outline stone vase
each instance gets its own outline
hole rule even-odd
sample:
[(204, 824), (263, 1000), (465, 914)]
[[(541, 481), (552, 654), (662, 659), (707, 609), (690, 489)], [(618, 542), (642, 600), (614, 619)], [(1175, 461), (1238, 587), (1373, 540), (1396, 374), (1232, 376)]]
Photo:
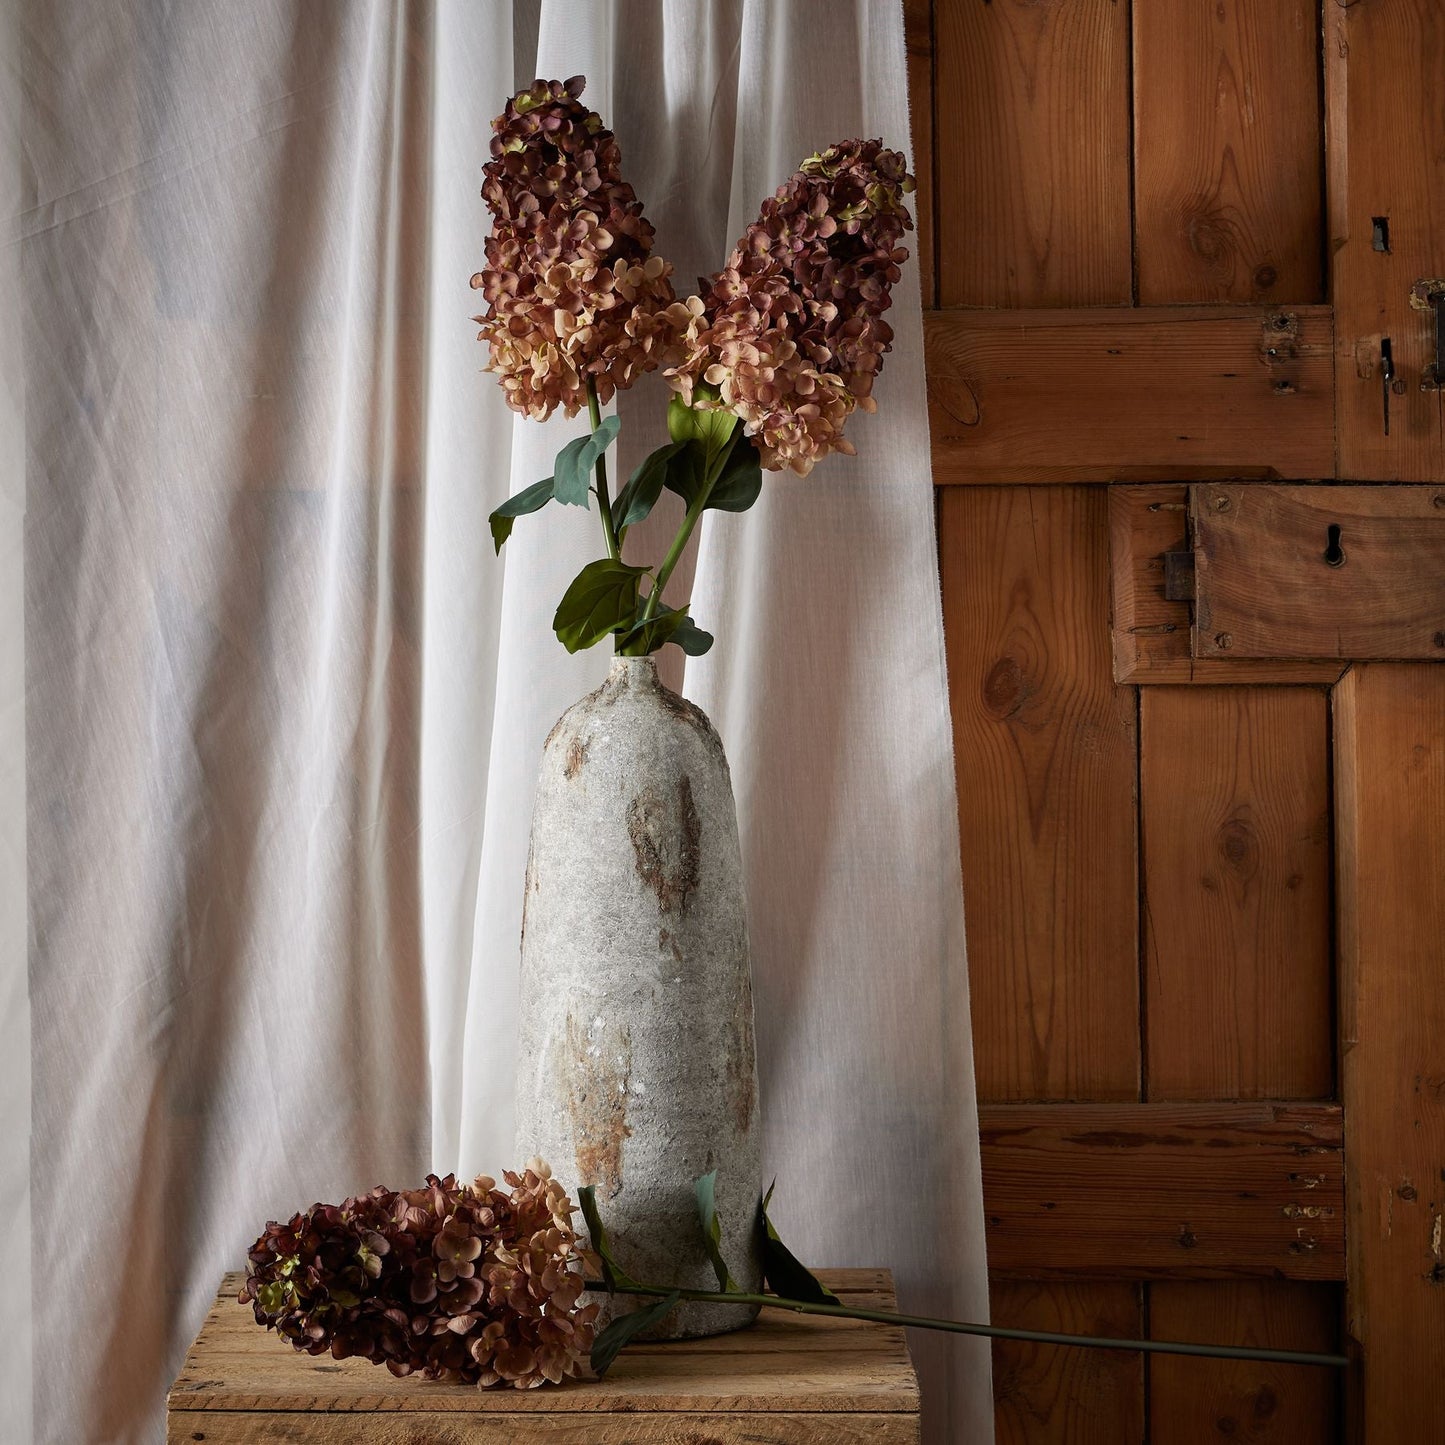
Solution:
[[(719, 737), (702, 710), (660, 684), (652, 658), (615, 658), (604, 685), (565, 712), (546, 740), (535, 804), (523, 918), (520, 1051), (517, 1084), (517, 1157), (542, 1156), (575, 1199), (577, 1187), (592, 1184), (616, 1262), (636, 1280), (715, 1290), (717, 1278), (702, 1245), (694, 1180), (715, 1169), (722, 1252), (740, 1289), (755, 1293), (762, 1285), (755, 1221), (761, 1183), (753, 1006), (742, 865), (729, 769)], [(689, 1302), (679, 1307), (647, 1338), (683, 1338), (721, 1333), (751, 1322), (753, 1307)], [(618, 1295), (604, 1306), (604, 1317), (648, 1303)]]

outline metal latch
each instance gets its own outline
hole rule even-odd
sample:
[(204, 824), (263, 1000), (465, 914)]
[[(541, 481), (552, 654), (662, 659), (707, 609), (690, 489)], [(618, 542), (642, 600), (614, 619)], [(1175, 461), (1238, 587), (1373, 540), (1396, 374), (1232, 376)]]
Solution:
[(1445, 386), (1445, 279), (1425, 278), (1415, 282), (1411, 289), (1410, 304), (1414, 309), (1427, 310), (1433, 312), (1435, 342), (1435, 360), (1423, 368), (1421, 379), (1421, 390), (1438, 390)]

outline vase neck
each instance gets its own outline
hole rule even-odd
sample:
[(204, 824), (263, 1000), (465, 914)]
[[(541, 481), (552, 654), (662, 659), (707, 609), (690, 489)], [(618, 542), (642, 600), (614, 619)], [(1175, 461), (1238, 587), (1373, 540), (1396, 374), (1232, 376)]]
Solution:
[(608, 676), (609, 683), (624, 683), (630, 686), (655, 686), (659, 684), (655, 659), (651, 655), (641, 657), (615, 656), (612, 661)]

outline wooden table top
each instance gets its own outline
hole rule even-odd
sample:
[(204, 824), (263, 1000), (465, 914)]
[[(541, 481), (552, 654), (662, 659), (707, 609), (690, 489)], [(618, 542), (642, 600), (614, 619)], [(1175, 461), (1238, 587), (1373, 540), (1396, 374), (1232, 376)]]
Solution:
[[(765, 1310), (749, 1329), (707, 1339), (637, 1345), (624, 1349), (605, 1378), (521, 1391), (395, 1377), (363, 1360), (308, 1356), (255, 1324), (251, 1309), (235, 1301), (243, 1276), (228, 1275), (168, 1397), (169, 1440), (225, 1445), (268, 1440), (302, 1442), (381, 1441), (545, 1441), (552, 1445), (705, 1440), (710, 1443), (820, 1440), (895, 1445), (918, 1441), (919, 1391), (901, 1327)], [(819, 1277), (846, 1302), (869, 1308), (895, 1308), (891, 1275), (884, 1269), (821, 1270)]]

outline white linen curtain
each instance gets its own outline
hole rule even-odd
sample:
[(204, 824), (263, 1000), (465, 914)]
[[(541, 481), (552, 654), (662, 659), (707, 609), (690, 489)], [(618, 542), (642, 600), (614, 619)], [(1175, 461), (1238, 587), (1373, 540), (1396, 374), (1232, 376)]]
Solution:
[[(6, 1422), (45, 1442), (160, 1440), (163, 1393), (216, 1288), (266, 1220), (373, 1184), (510, 1164), (520, 892), (536, 763), (549, 724), (606, 669), (603, 649), (568, 659), (549, 632), (556, 597), (597, 547), (595, 516), (564, 508), (520, 522), (501, 562), (491, 556), (487, 511), (541, 474), (580, 422), (522, 423), (505, 410), (469, 321), (487, 217), (478, 193), (490, 118), (519, 81), (584, 72), (682, 287), (717, 267), (761, 200), (813, 149), (858, 133), (908, 145), (902, 18), (897, 0), (615, 0), (605, 3), (361, 0), (22, 0), (4, 18), (0, 392), (0, 1100), (13, 1321), (30, 1289), (32, 1331), (0, 1353)], [(870, 416), (850, 424), (858, 458), (830, 458), (809, 481), (772, 477), (752, 514), (708, 519), (697, 555), (693, 611), (719, 638), (705, 660), (665, 665), (716, 721), (731, 757), (749, 879), (766, 1141), (784, 1235), (816, 1262), (892, 1265), (907, 1308), (982, 1319), (987, 1309), (953, 778), (934, 546), (916, 270), (909, 267), (892, 316), (898, 335)], [(989, 1440), (988, 1354), (980, 1342), (915, 1336), (931, 1440)], [(659, 438), (663, 384), (651, 377), (622, 400), (624, 469)]]

